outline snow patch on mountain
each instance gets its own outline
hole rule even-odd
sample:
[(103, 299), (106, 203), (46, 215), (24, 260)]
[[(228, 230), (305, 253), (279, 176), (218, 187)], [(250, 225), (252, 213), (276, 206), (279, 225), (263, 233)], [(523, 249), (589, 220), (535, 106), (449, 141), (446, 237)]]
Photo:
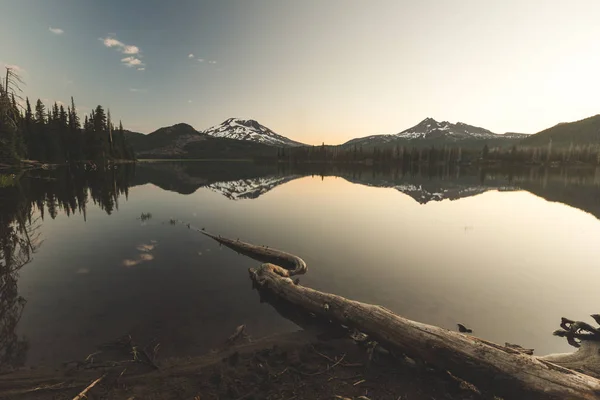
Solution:
[(408, 184), (393, 185), (393, 188), (411, 197), (420, 204), (425, 204), (431, 201), (454, 200), (473, 196), (494, 190), (499, 191), (511, 191), (518, 190), (518, 188), (509, 186), (475, 186), (451, 185), (448, 187), (438, 187), (433, 190), (422, 185)]
[(239, 180), (218, 182), (204, 186), (232, 200), (251, 199), (255, 199), (276, 187), (287, 182), (300, 177), (300, 175), (291, 175), (287, 176), (272, 176)]
[(362, 145), (375, 144), (383, 144), (399, 140), (444, 139), (448, 141), (458, 141), (472, 139), (479, 139), (483, 140), (492, 139), (521, 139), (527, 136), (525, 134), (511, 133), (504, 135), (494, 133), (486, 129), (459, 122), (455, 124), (445, 121), (439, 122), (432, 118), (426, 118), (418, 124), (397, 134), (374, 135), (350, 140), (344, 144), (349, 145), (358, 144)]
[(214, 137), (228, 138), (231, 139), (251, 141), (268, 145), (277, 146), (302, 146), (303, 144), (292, 140), (276, 133), (270, 129), (251, 119), (229, 118), (221, 124), (214, 126), (203, 131), (203, 133)]

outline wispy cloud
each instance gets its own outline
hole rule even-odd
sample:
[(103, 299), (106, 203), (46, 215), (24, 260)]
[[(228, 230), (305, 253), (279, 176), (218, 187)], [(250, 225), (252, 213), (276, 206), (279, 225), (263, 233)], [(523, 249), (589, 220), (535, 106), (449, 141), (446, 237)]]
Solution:
[(188, 100), (188, 103), (192, 103), (192, 100)]
[(198, 62), (204, 62), (205, 60), (200, 58), (199, 57)]
[(210, 60), (209, 63), (212, 64), (217, 64), (217, 61), (213, 60)]
[(121, 58), (121, 62), (125, 64), (128, 67), (139, 67), (144, 65), (140, 59), (132, 56), (130, 56), (122, 59)]
[(58, 35), (62, 35), (64, 32), (64, 30), (60, 28), (55, 28), (49, 27), (49, 31), (54, 34)]
[(147, 91), (147, 89), (131, 88), (130, 87), (129, 91), (135, 93), (146, 93)]
[(121, 59), (121, 62), (128, 67), (138, 67), (137, 69), (141, 71), (145, 70), (144, 66), (145, 66), (141, 59), (141, 51), (139, 47), (134, 45), (128, 45), (113, 37), (109, 36), (105, 38), (99, 38), (103, 43), (105, 47), (113, 48), (124, 54), (129, 56)]
[(194, 58), (194, 54), (193, 53), (189, 53), (191, 54), (188, 54), (188, 58), (190, 59)]

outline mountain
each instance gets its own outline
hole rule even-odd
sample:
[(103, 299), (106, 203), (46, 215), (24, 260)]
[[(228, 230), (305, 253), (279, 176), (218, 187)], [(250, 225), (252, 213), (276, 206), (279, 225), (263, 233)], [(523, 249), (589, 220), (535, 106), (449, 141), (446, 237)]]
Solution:
[(521, 143), (522, 146), (532, 146), (530, 147), (547, 146), (552, 141), (552, 147), (569, 147), (571, 144), (576, 145), (600, 145), (600, 114), (594, 116), (574, 122), (566, 123), (561, 123), (530, 136), (524, 139)]
[(257, 177), (257, 178), (218, 182), (207, 185), (206, 187), (213, 191), (221, 194), (231, 200), (250, 199), (255, 199), (266, 193), (276, 187), (290, 181), (302, 177), (299, 175), (293, 175), (279, 176), (275, 175), (273, 176)]
[(254, 120), (250, 119), (229, 118), (219, 125), (214, 126), (203, 131), (204, 134), (214, 137), (225, 138), (248, 141), (279, 147), (284, 146), (288, 147), (299, 146), (303, 146), (304, 144), (297, 142), (276, 133)]
[(271, 146), (253, 141), (238, 140), (222, 137), (214, 137), (198, 131), (188, 124), (180, 123), (172, 126), (161, 128), (149, 134), (145, 135), (139, 133), (127, 131), (125, 133), (126, 138), (133, 147), (138, 158), (174, 158), (197, 159), (238, 159), (262, 157), (275, 157), (277, 150)]
[(528, 135), (516, 133), (508, 133), (504, 135), (494, 133), (486, 129), (459, 122), (455, 124), (445, 121), (439, 122), (432, 118), (426, 118), (418, 124), (397, 134), (375, 135), (351, 140), (343, 144), (343, 146), (352, 146), (375, 147), (395, 145), (404, 145), (420, 147), (451, 145), (459, 145), (463, 147), (481, 147), (485, 144), (492, 146), (514, 145)]
[(299, 174), (283, 174), (276, 165), (268, 163), (264, 165), (248, 162), (205, 161), (200, 163), (186, 162), (149, 162), (141, 163), (136, 166), (135, 176), (132, 183), (135, 186), (151, 183), (165, 190), (173, 191), (183, 194), (192, 194), (200, 188), (207, 188), (232, 200), (255, 199), (282, 184), (303, 176)]
[(147, 135), (129, 131), (125, 132), (126, 138), (135, 150), (136, 154), (143, 154), (147, 152), (158, 153), (180, 154), (183, 153), (183, 147), (189, 143), (203, 139), (202, 134), (189, 125), (184, 123), (180, 123), (167, 127), (163, 127)]

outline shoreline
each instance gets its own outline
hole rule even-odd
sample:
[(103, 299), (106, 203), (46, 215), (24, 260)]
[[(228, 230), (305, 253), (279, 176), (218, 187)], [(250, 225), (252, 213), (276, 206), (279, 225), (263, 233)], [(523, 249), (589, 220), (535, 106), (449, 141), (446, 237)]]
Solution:
[(366, 348), (347, 338), (326, 337), (327, 333), (303, 330), (297, 332), (275, 335), (252, 341), (241, 339), (237, 342), (197, 357), (184, 357), (167, 359), (157, 363), (157, 369), (139, 362), (103, 367), (97, 359), (77, 368), (23, 368), (0, 376), (0, 398), (31, 400), (73, 398), (91, 383), (100, 377), (106, 377), (90, 391), (97, 398), (109, 398), (118, 400), (145, 399), (267, 399), (356, 399), (364, 396), (370, 399), (428, 399), (432, 398), (457, 399), (483, 399), (480, 390), (444, 371), (434, 369), (410, 359), (394, 357), (385, 352), (377, 352), (371, 356)]

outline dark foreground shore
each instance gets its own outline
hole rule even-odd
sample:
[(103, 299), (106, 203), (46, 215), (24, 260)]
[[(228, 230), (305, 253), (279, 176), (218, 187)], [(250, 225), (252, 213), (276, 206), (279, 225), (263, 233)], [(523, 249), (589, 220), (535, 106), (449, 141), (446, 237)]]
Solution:
[(58, 370), (29, 368), (0, 375), (0, 399), (73, 399), (99, 377), (105, 377), (87, 392), (88, 399), (185, 399), (196, 400), (219, 399), (273, 399), (369, 399), (374, 400), (397, 399), (494, 399), (493, 395), (482, 393), (467, 383), (461, 381), (445, 371), (434, 370), (415, 361), (391, 355), (383, 351), (372, 352), (348, 338), (328, 338), (307, 331), (275, 336), (255, 341), (241, 340), (236, 344), (227, 344), (200, 357), (179, 358), (150, 362), (140, 353), (137, 361), (131, 361), (131, 354), (127, 355), (119, 362), (105, 360), (101, 352), (84, 362), (67, 364)]

